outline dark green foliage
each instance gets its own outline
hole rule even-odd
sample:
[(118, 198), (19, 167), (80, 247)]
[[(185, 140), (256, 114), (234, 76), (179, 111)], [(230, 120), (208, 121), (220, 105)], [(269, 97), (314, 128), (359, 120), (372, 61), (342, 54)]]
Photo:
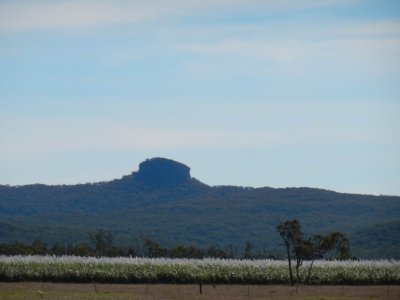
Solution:
[(95, 246), (95, 254), (100, 257), (103, 256), (117, 256), (118, 254), (118, 250), (117, 248), (113, 246), (113, 237), (111, 233), (107, 231), (100, 229), (95, 232), (95, 233), (90, 235), (90, 237)]
[(32, 244), (32, 251), (36, 254), (40, 255), (44, 255), (48, 252), (46, 243), (40, 240), (35, 240)]
[(206, 252), (206, 257), (224, 258), (228, 258), (228, 254), (225, 251), (214, 246), (212, 246), (208, 248)]
[(244, 253), (243, 258), (248, 259), (252, 258), (253, 256), (252, 252), (253, 246), (251, 242), (247, 241), (245, 245)]
[[(50, 186), (37, 184), (16, 187), (10, 186), (0, 186), (0, 243), (20, 241), (31, 244), (36, 238), (44, 241), (49, 245), (87, 243), (87, 235), (100, 227), (113, 232), (113, 246), (137, 246), (140, 235), (150, 236), (164, 246), (171, 248), (177, 245), (191, 245), (205, 249), (213, 245), (226, 250), (229, 245), (241, 250), (234, 253), (238, 257), (244, 257), (243, 245), (249, 240), (253, 245), (252, 256), (268, 252), (284, 254), (284, 248), (279, 246), (280, 237), (275, 232), (276, 219), (300, 219), (307, 230), (306, 234), (313, 233), (326, 234), (334, 231), (347, 232), (352, 239), (354, 255), (361, 258), (400, 258), (400, 236), (398, 228), (394, 231), (388, 228), (395, 228), (391, 224), (400, 224), (400, 197), (345, 194), (318, 189), (304, 188), (288, 188), (284, 189), (264, 188), (251, 188), (228, 186), (210, 187), (188, 176), (188, 168), (177, 168), (187, 175), (181, 175), (181, 180), (160, 184), (155, 180), (140, 180), (140, 173), (136, 172), (113, 181), (90, 184)], [(376, 234), (375, 224), (382, 224), (376, 227), (381, 234)]]
[(357, 249), (357, 257), (367, 257), (378, 258), (383, 257), (400, 259), (400, 247), (399, 243), (400, 239), (400, 221), (394, 221), (392, 222), (386, 222), (367, 226), (351, 234), (351, 238), (354, 249)]
[(51, 255), (60, 256), (64, 255), (87, 256), (110, 257), (127, 257), (142, 256), (154, 258), (162, 257), (177, 258), (204, 258), (208, 257), (219, 258), (228, 258), (227, 253), (223, 250), (213, 246), (207, 249), (203, 249), (192, 245), (179, 245), (172, 248), (166, 248), (160, 245), (156, 242), (146, 237), (141, 237), (145, 251), (141, 251), (140, 249), (136, 249), (132, 246), (128, 247), (117, 247), (112, 245), (113, 238), (112, 234), (103, 230), (98, 230), (90, 235), (90, 239), (95, 246), (93, 247), (86, 243), (81, 243), (74, 245), (69, 244), (67, 246), (57, 243), (49, 248), (43, 241), (35, 240), (32, 244), (28, 244), (19, 242), (6, 244), (0, 244), (0, 255)]
[(144, 237), (142, 237), (146, 250), (147, 250), (146, 255), (148, 257), (166, 257), (168, 252), (168, 250), (160, 245), (154, 241), (148, 238)]
[(182, 245), (178, 245), (168, 251), (168, 256), (172, 258), (203, 258), (206, 256), (204, 251), (203, 250), (190, 245), (191, 246)]

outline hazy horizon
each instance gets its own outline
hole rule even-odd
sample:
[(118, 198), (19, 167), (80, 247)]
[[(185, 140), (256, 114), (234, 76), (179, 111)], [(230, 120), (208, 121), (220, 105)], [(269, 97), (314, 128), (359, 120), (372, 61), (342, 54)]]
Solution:
[(371, 0), (228, 1), (185, 1), (179, 0), (117, 1), (15, 1), (3, 0), (0, 6), (0, 184), (68, 184), (108, 181), (136, 171), (140, 162), (151, 157), (166, 157), (190, 166), (192, 176), (209, 185), (231, 185), (261, 187), (312, 187), (350, 193), (400, 195), (400, 2)]

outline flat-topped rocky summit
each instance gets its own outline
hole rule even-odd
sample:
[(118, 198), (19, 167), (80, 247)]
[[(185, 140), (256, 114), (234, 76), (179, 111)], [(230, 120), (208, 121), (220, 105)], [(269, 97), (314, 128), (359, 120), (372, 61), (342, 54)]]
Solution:
[(136, 175), (136, 178), (141, 181), (152, 184), (162, 184), (181, 183), (191, 179), (190, 171), (189, 167), (183, 164), (170, 159), (162, 158), (153, 158), (146, 160), (139, 165), (139, 170)]

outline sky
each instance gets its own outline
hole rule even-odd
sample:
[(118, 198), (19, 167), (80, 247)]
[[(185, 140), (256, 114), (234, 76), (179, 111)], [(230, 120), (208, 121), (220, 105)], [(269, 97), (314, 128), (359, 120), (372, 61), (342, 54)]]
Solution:
[(314, 187), (350, 193), (400, 195), (400, 2), (385, 0), (217, 0), (47, 1), (0, 0), (0, 184), (20, 185), (37, 183), (50, 184), (69, 184), (104, 181), (122, 177), (138, 169), (138, 164), (147, 158), (164, 157), (176, 160), (190, 166), (192, 176), (209, 185), (231, 185), (261, 187)]

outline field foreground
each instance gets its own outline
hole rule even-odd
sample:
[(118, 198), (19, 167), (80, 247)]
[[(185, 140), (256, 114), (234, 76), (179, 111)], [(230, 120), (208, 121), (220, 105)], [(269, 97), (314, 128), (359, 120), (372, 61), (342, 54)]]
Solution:
[[(274, 284), (289, 284), (289, 277), (286, 261), (267, 260), (182, 259), (174, 259), (122, 258), (103, 258), (66, 256), (62, 257), (44, 256), (0, 256), (0, 282), (14, 282), (27, 281), (71, 283), (122, 283), (127, 284), (138, 283), (211, 284), (249, 284), (253, 285)], [(301, 267), (298, 282), (317, 285), (400, 285), (400, 261), (386, 260), (370, 261), (315, 261), (312, 274), (308, 282), (307, 279), (308, 261)]]
[(232, 299), (238, 300), (245, 299), (269, 299), (312, 300), (351, 300), (370, 299), (395, 300), (400, 299), (400, 286), (300, 286), (294, 287), (282, 285), (203, 285), (193, 284), (189, 285), (147, 284), (76, 284), (54, 283), (28, 282), (20, 282), (18, 283), (0, 283), (0, 299), (8, 300), (31, 299), (137, 299), (150, 300), (169, 299), (173, 300), (178, 299), (188, 299), (192, 300), (199, 299), (219, 299), (223, 300)]

